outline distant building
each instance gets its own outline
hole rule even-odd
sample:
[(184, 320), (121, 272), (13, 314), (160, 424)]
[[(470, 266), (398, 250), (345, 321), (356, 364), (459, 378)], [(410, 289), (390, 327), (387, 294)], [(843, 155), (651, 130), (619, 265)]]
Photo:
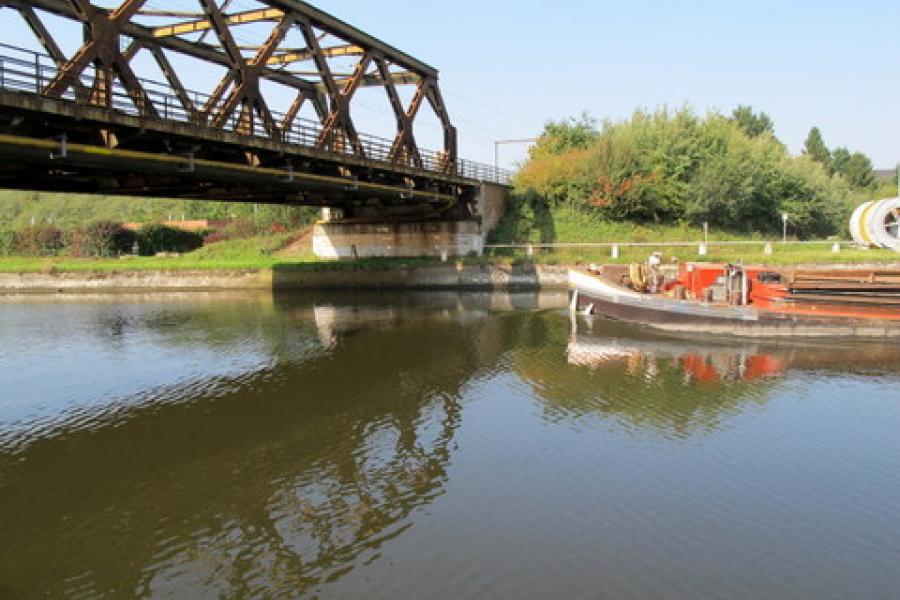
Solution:
[(889, 169), (878, 169), (874, 170), (874, 174), (877, 181), (884, 181), (888, 180), (893, 179), (897, 172), (897, 168), (893, 168)]

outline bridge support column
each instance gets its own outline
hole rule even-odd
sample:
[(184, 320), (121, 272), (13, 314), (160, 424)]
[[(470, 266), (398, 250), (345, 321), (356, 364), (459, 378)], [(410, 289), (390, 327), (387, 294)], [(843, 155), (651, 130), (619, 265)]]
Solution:
[(443, 256), (460, 257), (471, 255), (481, 255), (483, 251), (483, 234), (480, 220), (382, 223), (354, 221), (342, 221), (320, 222), (314, 227), (312, 243), (314, 252), (319, 258), (338, 259), (349, 259), (373, 257), (439, 257)]
[(483, 230), (485, 237), (499, 224), (506, 212), (509, 196), (509, 188), (504, 185), (489, 183), (482, 183), (477, 198), (477, 212), (482, 220)]

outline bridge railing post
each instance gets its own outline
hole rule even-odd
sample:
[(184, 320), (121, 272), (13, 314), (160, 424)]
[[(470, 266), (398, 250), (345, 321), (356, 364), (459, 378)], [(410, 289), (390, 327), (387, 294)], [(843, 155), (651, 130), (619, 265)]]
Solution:
[(39, 55), (35, 53), (34, 57), (35, 65), (35, 92), (40, 95), (42, 88), (42, 77), (40, 59)]

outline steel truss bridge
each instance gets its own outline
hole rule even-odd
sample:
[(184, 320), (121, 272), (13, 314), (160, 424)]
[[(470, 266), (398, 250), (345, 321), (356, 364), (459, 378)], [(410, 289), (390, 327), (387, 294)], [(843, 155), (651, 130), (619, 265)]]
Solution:
[[(19, 26), (30, 29), (43, 52), (0, 43), (0, 188), (342, 207), (350, 213), (464, 216), (472, 212), (476, 190), (482, 182), (508, 184), (509, 172), (458, 158), (457, 135), (439, 89), (437, 69), (310, 5), (297, 0), (196, 0), (196, 10), (173, 10), (171, 0), (127, 0), (116, 6), (101, 6), (88, 0), (0, 0), (0, 31)], [(352, 116), (354, 99), (364, 87), (382, 90), (392, 111), (396, 134), (391, 140), (358, 132)], [(413, 127), (423, 105), (427, 103), (443, 130), (443, 149), (434, 152), (418, 147)], [(60, 39), (65, 26), (78, 28), (81, 47), (67, 54)], [(219, 83), (207, 91), (192, 89), (200, 74)], [(274, 108), (274, 97), (291, 100), (281, 111)], [(155, 78), (141, 71), (153, 63)]]

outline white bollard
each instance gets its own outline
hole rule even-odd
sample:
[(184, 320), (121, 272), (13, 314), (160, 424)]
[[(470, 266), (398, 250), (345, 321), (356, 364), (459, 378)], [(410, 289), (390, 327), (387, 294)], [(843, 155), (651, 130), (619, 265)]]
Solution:
[(617, 245), (613, 245), (611, 249), (611, 257), (614, 259), (618, 259), (620, 256), (620, 247)]
[(534, 248), (532, 245), (528, 245), (527, 250), (527, 256), (529, 257), (533, 257), (534, 253)]
[(440, 255), (441, 261), (441, 262), (446, 263), (448, 260), (448, 252), (446, 249), (442, 250)]
[(771, 243), (766, 243), (764, 247), (764, 254), (768, 256), (772, 256), (773, 254), (773, 247)]
[(698, 254), (701, 256), (707, 256), (708, 254), (708, 248), (706, 243), (701, 243), (699, 246), (698, 250)]
[(834, 243), (832, 247), (832, 252), (837, 254), (841, 252), (841, 247), (840, 243)]

